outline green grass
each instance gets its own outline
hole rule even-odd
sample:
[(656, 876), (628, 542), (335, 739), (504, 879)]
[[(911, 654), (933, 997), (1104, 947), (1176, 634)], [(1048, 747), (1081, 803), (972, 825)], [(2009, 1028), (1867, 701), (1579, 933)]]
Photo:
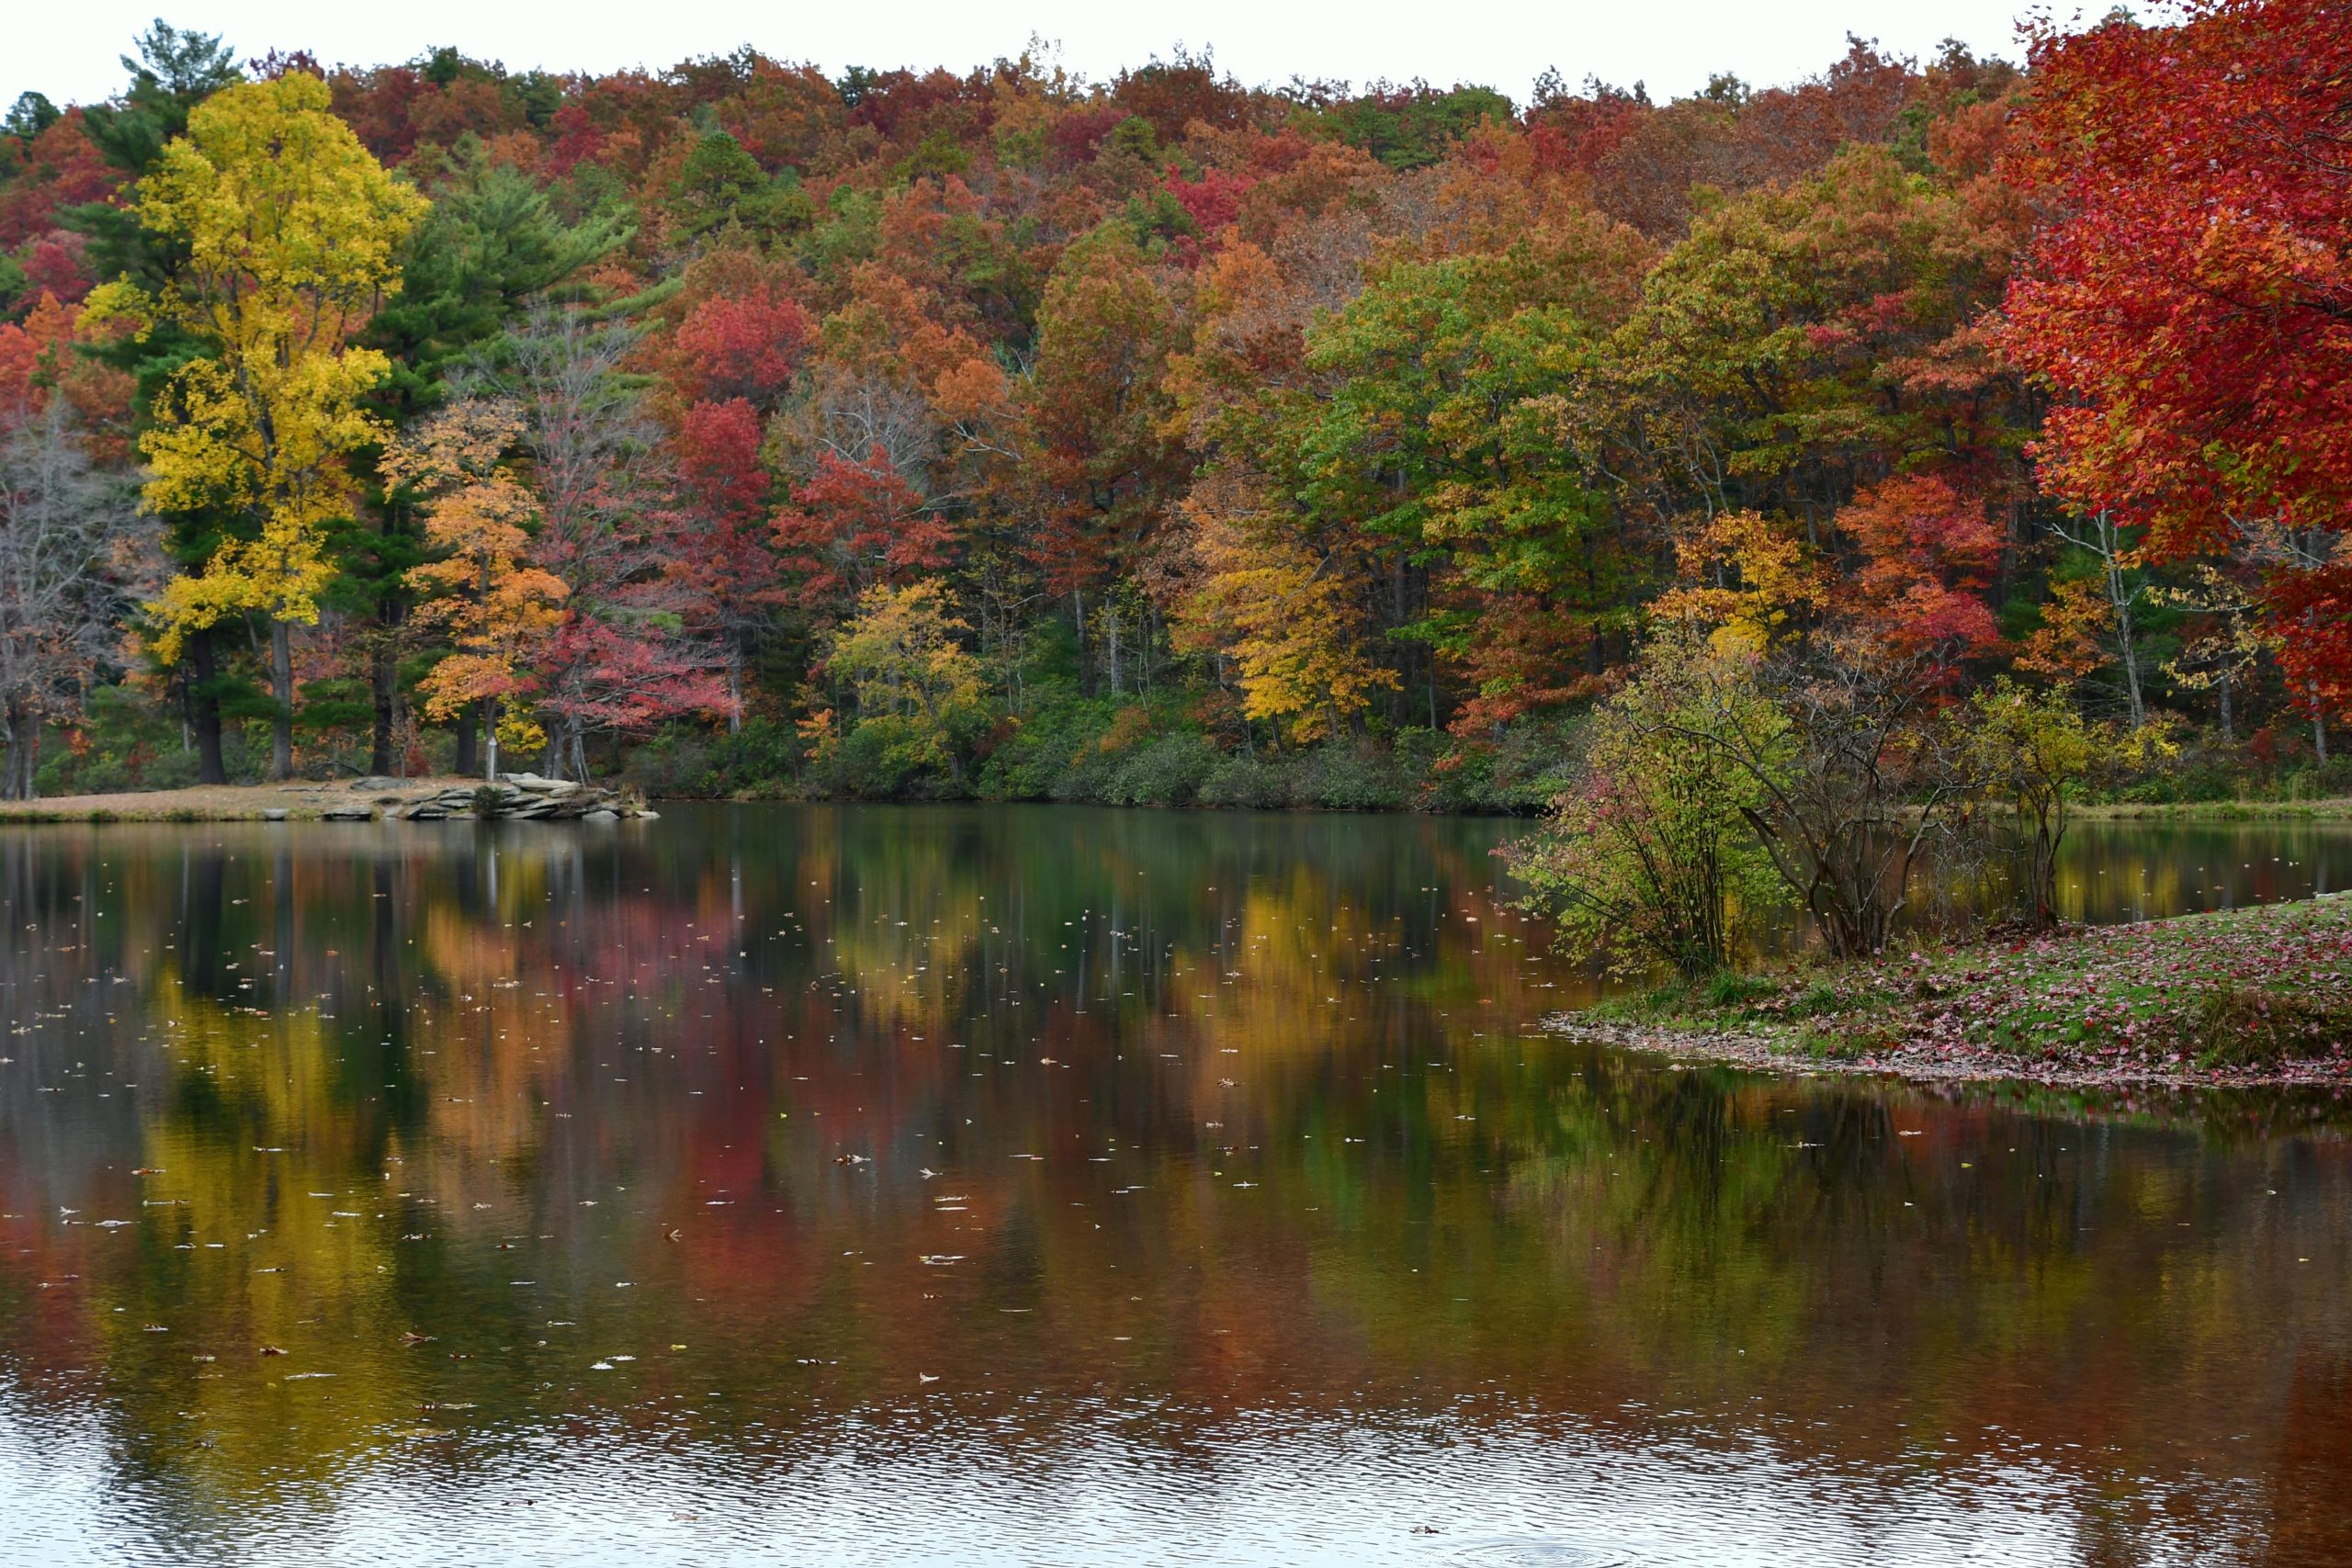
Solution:
[(1836, 964), (1813, 960), (1771, 974), (1722, 976), (1605, 1003), (1589, 1016), (1702, 1033), (1737, 1031), (1790, 1055), (1818, 1061), (1962, 1060), (2011, 1065), (2021, 1073), (2049, 1067), (2122, 1073), (2262, 1072), (2293, 1061), (2352, 1065), (2352, 897), (2333, 897), (2135, 925), (2063, 932), (2027, 942), (1988, 942), (1894, 954), (1875, 963)]

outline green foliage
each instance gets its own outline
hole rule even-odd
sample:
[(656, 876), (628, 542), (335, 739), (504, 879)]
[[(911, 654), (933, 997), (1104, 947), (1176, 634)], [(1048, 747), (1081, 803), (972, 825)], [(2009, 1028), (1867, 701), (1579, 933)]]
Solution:
[(796, 727), (754, 716), (737, 731), (714, 733), (699, 726), (671, 725), (631, 750), (622, 776), (650, 798), (753, 799), (786, 797), (797, 792), (809, 758), (805, 741)]
[(1194, 733), (1164, 736), (1130, 749), (1110, 771), (1102, 789), (1102, 798), (1111, 804), (1129, 806), (1182, 807), (1192, 804), (1218, 762), (1217, 752), (1205, 738)]
[[(106, 685), (94, 691), (81, 722), (71, 734), (52, 728), (47, 736), (35, 778), (43, 796), (178, 788), (198, 783), (198, 758), (186, 745), (178, 715), (147, 700), (130, 688)], [(260, 754), (248, 745), (241, 727), (223, 738), (232, 780), (249, 780), (258, 775)]]
[(725, 225), (734, 224), (757, 236), (781, 234), (805, 228), (814, 217), (813, 202), (798, 186), (797, 176), (772, 181), (757, 162), (725, 130), (713, 130), (699, 138), (667, 190), (663, 209), (683, 238), (698, 239)]
[(1698, 738), (1730, 723), (1767, 734), (1778, 721), (1739, 660), (1713, 654), (1687, 635), (1654, 643), (1635, 681), (1595, 710), (1578, 779), (1560, 798), (1544, 832), (1515, 848), (1514, 867), (1534, 890), (1529, 902), (1555, 918), (1563, 951), (1607, 958), (1621, 974), (1638, 974), (1662, 963), (1694, 979), (1725, 968), (1748, 920), (1786, 895), (1745, 815), (1766, 804), (1765, 784), (1726, 751)]
[(1419, 84), (1409, 88), (1379, 89), (1324, 108), (1311, 118), (1323, 133), (1363, 149), (1391, 169), (1412, 169), (1436, 163), (1452, 142), (1485, 121), (1507, 122), (1513, 117), (1510, 100), (1501, 94), (1482, 86), (1457, 86), (1443, 92)]

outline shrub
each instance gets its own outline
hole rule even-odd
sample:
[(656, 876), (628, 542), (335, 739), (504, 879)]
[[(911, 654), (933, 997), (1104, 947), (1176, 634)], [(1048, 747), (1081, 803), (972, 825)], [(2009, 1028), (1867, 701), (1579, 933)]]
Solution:
[(1394, 758), (1363, 748), (1332, 744), (1307, 754), (1300, 767), (1295, 796), (1301, 803), (1334, 810), (1396, 810), (1409, 805), (1413, 792)]
[(937, 747), (927, 728), (899, 715), (885, 715), (858, 722), (842, 739), (836, 761), (840, 787), (849, 794), (869, 799), (889, 799), (909, 792), (909, 786), (938, 760)]
[[(1755, 689), (1745, 663), (1716, 655), (1696, 637), (1668, 636), (1652, 647), (1640, 676), (1595, 710), (1574, 785), (1561, 795), (1546, 830), (1512, 847), (1513, 867), (1533, 890), (1526, 902), (1555, 918), (1559, 946), (1580, 956), (1606, 956), (1619, 973), (1637, 973), (1662, 962), (1692, 980), (1724, 969), (1748, 915), (1785, 895), (1744, 814), (1762, 806), (1777, 713)], [(1713, 727), (1733, 728), (1767, 750), (1760, 764), (1692, 737)]]
[(1025, 800), (1065, 798), (1066, 780), (1087, 752), (1100, 753), (1100, 743), (1118, 710), (1118, 705), (1103, 700), (1050, 695), (996, 745), (978, 772), (977, 791), (983, 798)]
[(652, 798), (779, 798), (797, 793), (799, 776), (808, 761), (806, 745), (797, 727), (770, 718), (755, 716), (735, 733), (713, 733), (696, 727), (678, 726), (659, 734), (631, 751), (622, 777)]
[(1207, 738), (1195, 734), (1167, 735), (1136, 748), (1119, 758), (1105, 781), (1102, 799), (1117, 805), (1173, 807), (1191, 804), (1217, 764), (1217, 756)]
[(1291, 771), (1275, 761), (1245, 755), (1224, 758), (1204, 778), (1199, 789), (1199, 799), (1205, 805), (1249, 809), (1281, 809), (1292, 804), (1293, 780)]

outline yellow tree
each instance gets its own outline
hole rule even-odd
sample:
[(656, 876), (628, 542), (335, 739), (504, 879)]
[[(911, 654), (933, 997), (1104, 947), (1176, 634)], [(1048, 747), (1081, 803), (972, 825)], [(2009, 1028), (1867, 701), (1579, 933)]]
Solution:
[(1216, 473), (1204, 479), (1182, 504), (1201, 575), (1177, 613), (1177, 639), (1188, 650), (1229, 654), (1237, 666), (1245, 716), (1270, 723), (1279, 745), (1286, 720), (1296, 741), (1336, 736), (1371, 702), (1374, 693), (1397, 684), (1396, 672), (1367, 656), (1368, 629), (1357, 584), (1337, 547), (1318, 553), (1303, 538), (1262, 479)]
[(1689, 622), (1708, 629), (1715, 652), (1759, 654), (1778, 649), (1832, 602), (1833, 585), (1817, 556), (1792, 528), (1772, 523), (1753, 511), (1718, 513), (1699, 533), (1677, 545), (1681, 581), (1657, 600), (1653, 611), (1661, 620)]
[(528, 662), (532, 649), (562, 624), (567, 587), (559, 578), (526, 562), (531, 532), (540, 516), (536, 500), (501, 459), (523, 434), (523, 417), (511, 404), (473, 400), (443, 412), (389, 449), (382, 467), (389, 482), (420, 491), (429, 498), (424, 520), (425, 544), (438, 558), (409, 570), (406, 580), (420, 596), (414, 624), (444, 632), (453, 648), (420, 682), (427, 716), (445, 723), (478, 701), (488, 722), (487, 778), (496, 778), (501, 739), (513, 748), (539, 744), (545, 737), (516, 701), (532, 687)]
[(198, 571), (175, 577), (150, 607), (158, 658), (175, 663), (187, 635), (229, 616), (257, 613), (270, 623), (274, 777), (291, 773), (292, 626), (316, 624), (318, 594), (334, 574), (323, 530), (350, 506), (345, 456), (385, 435), (358, 400), (390, 368), (384, 355), (350, 341), (398, 283), (400, 248), (428, 206), (421, 196), (393, 179), (333, 112), (324, 82), (295, 72), (277, 79), (232, 85), (206, 99), (141, 184), (135, 208), (142, 226), (170, 240), (187, 258), (161, 295), (119, 282), (94, 292), (85, 319), (129, 318), (143, 331), (167, 321), (195, 335), (210, 352), (176, 371), (157, 404), (158, 423), (141, 442), (151, 468), (145, 501), (153, 511), (220, 510), (243, 523)]
[(871, 732), (875, 750), (894, 774), (944, 764), (954, 777), (961, 778), (959, 740), (985, 718), (987, 687), (983, 667), (957, 637), (972, 628), (955, 614), (945, 589), (936, 579), (922, 579), (900, 588), (879, 583), (860, 596), (858, 615), (834, 634), (827, 663), (828, 671), (855, 690), (859, 712), (858, 730)]

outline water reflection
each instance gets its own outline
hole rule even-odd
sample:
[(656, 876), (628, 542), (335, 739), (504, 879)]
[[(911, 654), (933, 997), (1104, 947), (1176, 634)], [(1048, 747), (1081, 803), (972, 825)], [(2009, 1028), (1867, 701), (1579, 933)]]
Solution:
[[(740, 808), (608, 830), (374, 826), (43, 829), (0, 836), (0, 1557), (43, 1562), (854, 1561), (1812, 1562), (1996, 1557), (2094, 1562), (2342, 1560), (2348, 1556), (2346, 1163), (2332, 1101), (2305, 1096), (2130, 1105), (1747, 1077), (1531, 1038), (1530, 1021), (1585, 987), (1499, 899), (1494, 823), (1035, 810)], [(2330, 872), (2349, 840), (2222, 833), (2176, 884), (2247, 899)], [(2084, 897), (2164, 856), (2104, 829), (2083, 837)]]

